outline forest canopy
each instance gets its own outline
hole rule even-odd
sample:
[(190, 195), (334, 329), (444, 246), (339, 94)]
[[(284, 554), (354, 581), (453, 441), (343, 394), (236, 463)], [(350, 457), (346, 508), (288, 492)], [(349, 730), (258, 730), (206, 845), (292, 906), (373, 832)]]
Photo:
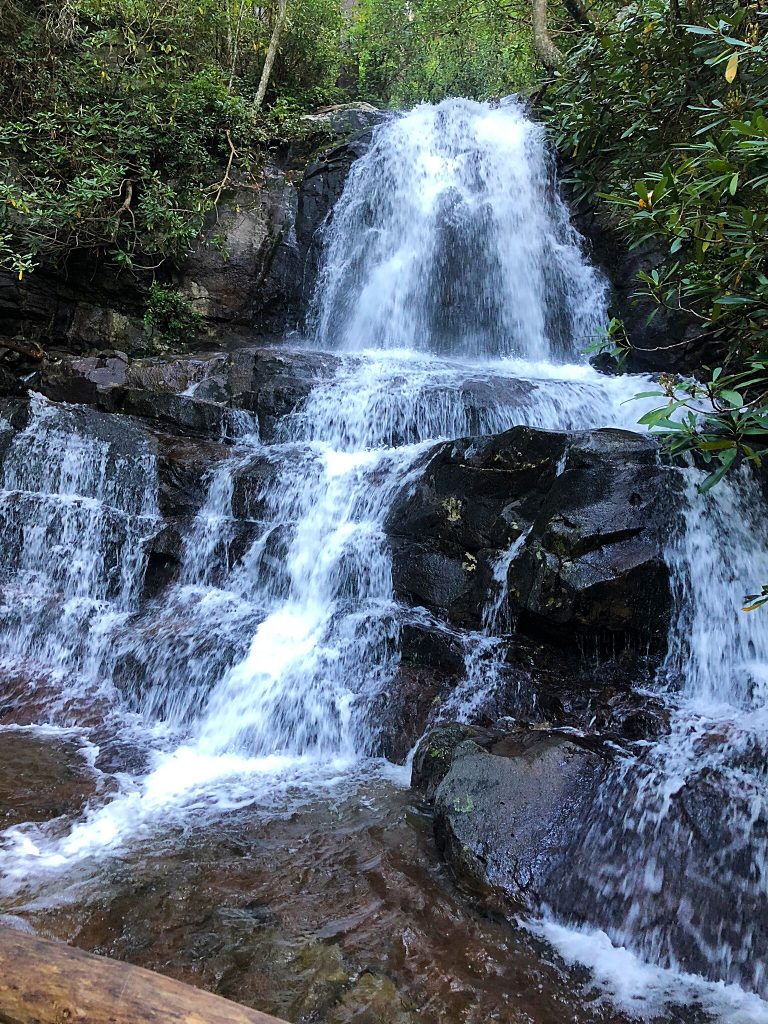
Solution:
[[(234, 155), (238, 169), (248, 172), (264, 149), (301, 128), (298, 115), (319, 106), (360, 99), (395, 106), (459, 93), (484, 98), (511, 92), (534, 80), (536, 73), (525, 6), (500, 0), (428, 0), (414, 5), (398, 0), (366, 0), (350, 5), (334, 0), (278, 0), (260, 7), (242, 0), (74, 0), (47, 4), (34, 0), (4, 0), (0, 7), (0, 86), (4, 100), (0, 126), (0, 265), (21, 278), (42, 263), (62, 263), (74, 251), (99, 253), (115, 264), (153, 273), (163, 262), (183, 259), (220, 191), (223, 170)], [(258, 94), (273, 39), (275, 47), (263, 106)]]

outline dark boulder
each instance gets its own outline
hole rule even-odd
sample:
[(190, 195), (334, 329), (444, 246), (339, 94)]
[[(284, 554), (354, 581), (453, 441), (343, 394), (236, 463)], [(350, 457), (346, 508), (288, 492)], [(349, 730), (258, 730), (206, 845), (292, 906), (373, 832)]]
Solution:
[(306, 303), (311, 297), (318, 269), (321, 245), (321, 229), (329, 220), (336, 203), (341, 196), (353, 163), (368, 151), (374, 128), (392, 115), (366, 104), (362, 104), (317, 115), (327, 126), (331, 133), (348, 136), (343, 141), (322, 153), (307, 167), (299, 188), (296, 227), (296, 245), (302, 257), (301, 299)]
[(767, 991), (763, 955), (768, 939), (768, 897), (763, 880), (768, 817), (763, 796), (767, 751), (764, 739), (740, 733), (721, 720), (702, 731), (702, 722), (677, 718), (669, 741), (639, 749), (638, 759), (609, 774), (601, 786), (600, 797), (581, 819), (568, 861), (568, 869), (552, 885), (549, 899), (563, 919), (603, 927), (618, 943), (626, 944), (641, 957), (722, 982), (735, 983), (764, 995)]
[(279, 421), (298, 410), (318, 383), (333, 376), (340, 364), (339, 358), (331, 354), (280, 346), (272, 348), (242, 349), (232, 354), (227, 364), (227, 387), (232, 406), (251, 412), (257, 416), (262, 441), (274, 440)]
[(162, 515), (169, 518), (192, 518), (199, 512), (205, 501), (211, 472), (231, 453), (227, 445), (195, 438), (189, 438), (171, 434), (155, 433), (154, 438), (156, 446), (158, 482), (158, 506)]
[(444, 741), (448, 751), (435, 760), (450, 756), (450, 765), (434, 795), (435, 816), (434, 824), (437, 846), (460, 884), (483, 897), (484, 901), (508, 910), (534, 912), (540, 908), (570, 848), (576, 830), (594, 799), (606, 763), (603, 756), (575, 739), (547, 731), (525, 730), (493, 741), (488, 735), (467, 739), (452, 746), (459, 734), (453, 725), (442, 739), (428, 738), (433, 747)]
[(436, 727), (423, 736), (415, 753), (412, 764), (411, 787), (418, 792), (428, 801), (432, 801), (440, 785), (450, 770), (459, 746), (469, 739), (484, 750), (499, 740), (501, 735), (498, 731), (490, 730), (477, 726), (459, 723), (448, 723)]
[(658, 465), (656, 444), (649, 438), (623, 431), (605, 430), (569, 434), (518, 427), (499, 435), (443, 443), (432, 450), (416, 483), (408, 487), (394, 504), (386, 523), (393, 547), (395, 588), (400, 596), (458, 624), (477, 628), (508, 551), (508, 613), (522, 632), (568, 644), (593, 637), (615, 649), (617, 640), (661, 647), (665, 641), (670, 610), (669, 579), (663, 555), (664, 536), (670, 525), (670, 474)]
[(558, 635), (562, 630), (609, 639), (622, 634), (660, 650), (666, 642), (671, 606), (669, 571), (664, 558), (664, 543), (671, 521), (670, 494), (671, 474), (658, 465), (656, 444), (650, 438), (618, 430), (602, 430), (572, 437), (562, 470), (544, 497), (522, 550), (509, 567), (508, 582), (511, 609), (521, 629), (537, 635)]

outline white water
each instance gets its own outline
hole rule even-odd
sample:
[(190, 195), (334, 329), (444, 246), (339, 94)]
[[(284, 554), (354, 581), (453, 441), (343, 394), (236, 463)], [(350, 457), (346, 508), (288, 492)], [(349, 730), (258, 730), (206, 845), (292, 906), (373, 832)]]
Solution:
[[(603, 282), (584, 257), (556, 191), (541, 132), (514, 103), (495, 109), (458, 100), (435, 107), (424, 106), (378, 129), (371, 151), (357, 163), (329, 229), (313, 315), (313, 345), (345, 353), (336, 376), (317, 385), (305, 406), (282, 423), (277, 443), (263, 446), (256, 435), (241, 438), (228, 461), (210, 474), (208, 499), (186, 540), (182, 579), (146, 609), (141, 605), (144, 542), (159, 528), (154, 457), (138, 443), (129, 451), (77, 412), (35, 400), (31, 420), (6, 457), (0, 504), (4, 532), (0, 651), (9, 666), (23, 661), (32, 678), (53, 679), (53, 693), (86, 697), (96, 691), (140, 730), (149, 750), (149, 773), (124, 778), (114, 800), (92, 809), (61, 838), (42, 824), (7, 831), (0, 856), (7, 893), (34, 887), (185, 815), (256, 801), (269, 808), (345, 778), (372, 751), (376, 728), (368, 713), (396, 671), (398, 620), (383, 522), (390, 505), (433, 442), (474, 433), (495, 433), (517, 424), (563, 429), (633, 425), (643, 408), (624, 404), (643, 383), (599, 376), (577, 355), (605, 319)], [(591, 889), (593, 922), (652, 960), (669, 961), (669, 937), (646, 928), (643, 911), (670, 846), (665, 824), (674, 788), (706, 757), (727, 773), (731, 749), (763, 738), (768, 620), (737, 611), (744, 591), (768, 578), (768, 543), (753, 514), (754, 498), (725, 483), (708, 507), (690, 489), (684, 531), (670, 539), (669, 558), (677, 579), (679, 615), (663, 681), (682, 693), (670, 738), (659, 745), (618, 833), (641, 837), (629, 892), (613, 851), (598, 844), (604, 876)], [(457, 711), (468, 716), (505, 623), (503, 577), (514, 551), (499, 559), (498, 587), (489, 597), (475, 662), (455, 697)], [(749, 886), (764, 887), (765, 847), (751, 828), (763, 812), (765, 781), (763, 768), (751, 772), (748, 812), (734, 811), (733, 829), (751, 859)], [(254, 512), (241, 556), (229, 561), (230, 543), (241, 526), (232, 511), (237, 485), (252, 473)], [(714, 975), (731, 980), (735, 946), (746, 940), (746, 957), (762, 955), (739, 928), (719, 949), (708, 949)], [(760, 971), (735, 970), (736, 978), (762, 990)], [(726, 741), (696, 742), (722, 725)], [(612, 915), (618, 887), (626, 913)], [(40, 713), (66, 716), (53, 700)], [(614, 953), (590, 961), (597, 974)], [(569, 956), (586, 961), (572, 941)], [(728, 864), (728, 884), (741, 885)]]
[(582, 256), (580, 245), (556, 190), (553, 163), (545, 147), (543, 128), (528, 119), (520, 106), (510, 101), (494, 110), (464, 101), (449, 101), (437, 107), (424, 105), (378, 132), (369, 151), (352, 169), (350, 180), (334, 214), (316, 295), (315, 330), (320, 346), (353, 350), (368, 347), (424, 351), (474, 357), (514, 356), (559, 362), (581, 350), (604, 323), (604, 284)]

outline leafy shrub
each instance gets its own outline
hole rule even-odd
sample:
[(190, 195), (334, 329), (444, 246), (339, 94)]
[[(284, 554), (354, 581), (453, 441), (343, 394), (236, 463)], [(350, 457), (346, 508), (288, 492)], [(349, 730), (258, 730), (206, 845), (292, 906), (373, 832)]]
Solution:
[[(768, 452), (768, 238), (768, 15), (760, 3), (738, 4), (722, 15), (690, 1), (684, 13), (675, 0), (640, 0), (571, 50), (548, 97), (548, 114), (579, 200), (609, 203), (632, 247), (653, 239), (666, 255), (659, 268), (639, 274), (636, 291), (661, 307), (685, 311), (697, 325), (700, 344), (725, 353), (724, 364), (713, 370), (700, 366), (697, 381), (662, 374), (658, 390), (642, 396), (663, 400), (639, 421), (658, 432), (672, 456), (693, 456), (711, 468), (700, 490), (713, 488), (731, 468), (745, 463), (760, 469)], [(748, 599), (748, 611), (768, 603), (768, 586)], [(615, 340), (608, 338), (605, 348), (615, 350)]]
[(641, 276), (637, 291), (653, 298), (659, 307), (682, 308), (700, 325), (700, 338), (726, 349), (734, 362), (768, 349), (768, 43), (768, 20), (756, 5), (736, 6), (727, 19), (703, 15), (693, 24), (685, 23), (674, 1), (641, 0), (607, 27), (588, 37), (569, 55), (561, 75), (548, 96), (548, 115), (556, 130), (556, 143), (572, 165), (570, 178), (579, 199), (600, 197), (618, 209), (626, 236), (634, 247), (652, 238), (666, 247), (667, 258), (659, 269)]
[(149, 291), (144, 318), (145, 325), (157, 334), (163, 342), (169, 346), (178, 346), (190, 341), (201, 328), (203, 321), (201, 316), (193, 308), (189, 300), (174, 288), (167, 285), (153, 284)]

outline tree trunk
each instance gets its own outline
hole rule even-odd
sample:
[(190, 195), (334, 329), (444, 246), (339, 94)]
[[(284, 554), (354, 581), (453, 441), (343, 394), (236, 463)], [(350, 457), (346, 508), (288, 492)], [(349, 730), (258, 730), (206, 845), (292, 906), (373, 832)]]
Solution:
[(534, 44), (537, 55), (547, 70), (552, 71), (562, 63), (563, 58), (562, 54), (549, 35), (547, 27), (547, 0), (532, 0), (532, 19)]
[(251, 1024), (285, 1024), (272, 1017), (171, 979), (128, 964), (92, 955), (71, 947), (7, 928), (0, 928), (0, 1023), (5, 1024), (76, 1024)]
[(263, 104), (277, 52), (281, 34), (283, 29), (287, 14), (287, 0), (278, 0), (278, 10), (263, 68), (254, 104), (254, 108), (257, 113)]

